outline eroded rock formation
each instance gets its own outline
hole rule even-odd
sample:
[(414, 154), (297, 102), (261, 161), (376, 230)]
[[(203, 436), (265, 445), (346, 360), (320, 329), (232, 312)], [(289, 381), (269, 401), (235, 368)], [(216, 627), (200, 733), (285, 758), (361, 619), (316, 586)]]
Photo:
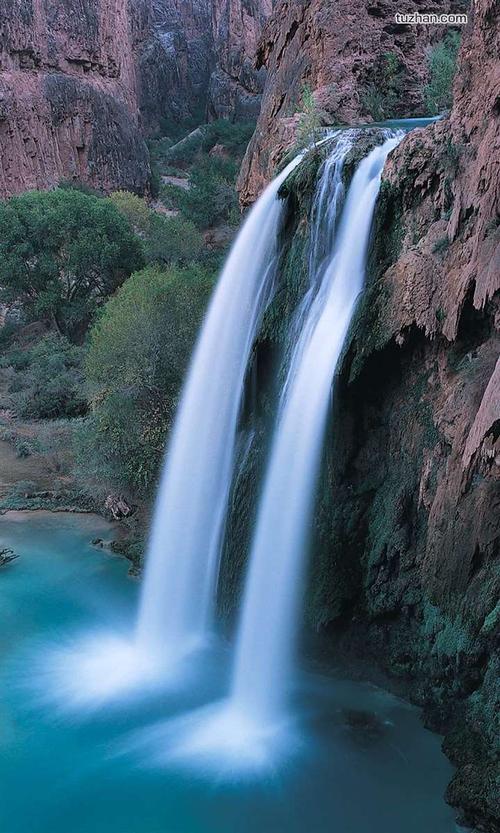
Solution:
[(141, 192), (147, 187), (149, 176), (148, 153), (139, 130), (135, 57), (147, 31), (148, 21), (147, 0), (122, 2), (118, 0), (12, 0), (0, 2), (0, 146), (0, 193), (6, 195), (30, 188), (55, 186), (61, 179), (77, 179), (106, 190), (118, 186)]
[[(481, 830), (500, 830), (500, 809), (498, 787), (500, 573), (500, 84), (500, 25), (498, 0), (476, 0), (461, 52), (452, 113), (448, 119), (410, 134), (391, 156), (381, 194), (369, 284), (345, 362), (340, 391), (345, 406), (340, 441), (345, 442), (342, 463), (330, 486), (335, 507), (328, 537), (337, 542), (328, 548), (323, 531), (315, 600), (317, 615), (342, 624), (331, 631), (345, 647), (367, 650), (393, 673), (411, 680), (410, 694), (423, 705), (430, 725), (445, 733), (445, 750), (458, 768), (447, 792), (448, 800), (463, 811), (465, 820)], [(339, 595), (328, 578), (337, 558), (349, 578)]]
[[(369, 0), (353, 5), (351, 0), (279, 0), (263, 32), (256, 58), (256, 67), (266, 67), (268, 71), (257, 128), (243, 163), (239, 183), (242, 204), (251, 203), (271, 177), (276, 163), (294, 141), (303, 88), (306, 84), (313, 92), (318, 105), (325, 113), (328, 124), (349, 124), (371, 121), (374, 102), (369, 99), (375, 94), (382, 100), (389, 83), (394, 85), (390, 116), (417, 116), (423, 113), (422, 89), (427, 77), (426, 51), (432, 41), (443, 36), (443, 28), (434, 26), (409, 26), (396, 23), (395, 12), (415, 11), (422, 5), (411, 0)], [(448, 0), (439, 0), (432, 8), (441, 11), (460, 10), (461, 4)]]
[(31, 188), (52, 187), (64, 179), (82, 181), (105, 191), (118, 187), (140, 192), (147, 190), (150, 175), (149, 158), (143, 137), (182, 119), (228, 118), (249, 119), (258, 115), (265, 71), (254, 69), (253, 58), (262, 27), (271, 10), (271, 0), (102, 0), (0, 0), (0, 195), (7, 195)]
[(155, 132), (163, 116), (174, 121), (187, 118), (227, 118), (240, 120), (257, 119), (266, 71), (255, 67), (255, 55), (263, 27), (272, 10), (272, 0), (152, 0), (151, 35), (145, 45), (140, 60), (141, 94), (141, 110), (147, 132)]
[(255, 56), (263, 27), (272, 12), (272, 0), (216, 0), (213, 4), (212, 20), (216, 65), (210, 77), (208, 107), (210, 116), (217, 118), (223, 117), (243, 120), (256, 119), (259, 113), (266, 71), (263, 67), (255, 68)]

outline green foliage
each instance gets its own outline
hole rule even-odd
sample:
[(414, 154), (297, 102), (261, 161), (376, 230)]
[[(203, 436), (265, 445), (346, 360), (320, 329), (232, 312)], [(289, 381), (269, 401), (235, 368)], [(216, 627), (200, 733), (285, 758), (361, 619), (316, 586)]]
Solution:
[(237, 173), (237, 166), (232, 160), (216, 157), (202, 156), (191, 171), (190, 186), (188, 190), (176, 188), (176, 203), (187, 219), (192, 221), (198, 228), (205, 229), (220, 223), (237, 224), (240, 218), (237, 196), (234, 185)]
[(59, 331), (75, 341), (81, 340), (97, 309), (131, 272), (143, 264), (142, 246), (124, 218), (110, 200), (98, 198), (73, 189), (57, 189), (50, 192), (27, 192), (0, 204), (0, 283), (3, 298), (8, 301), (19, 300), (28, 318), (51, 320)]
[(428, 56), (429, 82), (424, 89), (424, 98), (428, 115), (437, 115), (452, 106), (452, 90), (458, 52), (461, 38), (460, 33), (454, 30), (450, 30), (443, 40), (430, 49)]
[(195, 161), (196, 157), (208, 152), (216, 145), (222, 145), (227, 152), (229, 156), (241, 158), (255, 128), (255, 122), (233, 123), (225, 119), (220, 119), (208, 124), (202, 125), (190, 134), (182, 141), (165, 151), (165, 157), (170, 163), (175, 162), (185, 165), (190, 165)]
[(110, 199), (119, 211), (125, 216), (132, 227), (142, 239), (144, 252), (147, 262), (171, 265), (185, 265), (197, 260), (201, 254), (203, 247), (203, 239), (193, 222), (182, 216), (166, 216), (150, 209), (145, 200), (127, 191), (119, 191), (111, 194)]
[(374, 68), (374, 76), (361, 95), (361, 102), (366, 112), (377, 122), (395, 116), (403, 92), (404, 80), (403, 68), (395, 52), (387, 52), (381, 55)]
[(38, 450), (37, 446), (31, 442), (27, 439), (22, 439), (18, 438), (15, 443), (15, 448), (16, 456), (21, 459), (27, 458), (31, 456), (35, 452)]
[(443, 253), (449, 248), (450, 242), (448, 235), (444, 235), (437, 240), (433, 247), (433, 253), (438, 254)]
[(300, 113), (301, 113), (298, 125), (296, 139), (296, 146), (299, 148), (307, 147), (317, 142), (321, 137), (321, 129), (327, 119), (326, 115), (318, 106), (311, 90), (309, 86), (304, 85), (301, 98)]
[(145, 243), (145, 253), (148, 261), (168, 265), (185, 265), (197, 261), (202, 253), (204, 242), (202, 236), (192, 221), (180, 215), (169, 217), (154, 213), (151, 219), (148, 237)]
[[(66, 338), (51, 333), (43, 338), (29, 350), (10, 352), (3, 361), (10, 364), (17, 371), (9, 387), (15, 411), (19, 417), (27, 419), (52, 419), (63, 416), (71, 417), (83, 414), (87, 408), (83, 390), (83, 377), (81, 368), (83, 353), (83, 349), (70, 343)], [(24, 440), (16, 451), (19, 456), (28, 456), (33, 452), (25, 447)]]
[(120, 190), (110, 194), (109, 199), (120, 213), (127, 219), (130, 225), (137, 234), (144, 235), (148, 234), (150, 227), (151, 212), (145, 200), (137, 195), (125, 190)]
[(172, 117), (172, 114), (166, 114), (160, 117), (159, 122), (159, 129), (160, 135), (171, 143), (178, 141), (191, 132), (198, 125), (204, 121), (205, 113), (205, 109), (203, 105), (196, 106), (189, 117), (179, 118)]
[(17, 321), (7, 320), (2, 327), (0, 325), (0, 351), (9, 347), (16, 333), (19, 328), (19, 324)]
[(251, 121), (239, 122), (232, 122), (226, 119), (220, 119), (208, 124), (205, 129), (201, 147), (203, 151), (208, 152), (217, 144), (222, 145), (230, 154), (239, 156), (243, 154), (249, 141), (255, 129), (255, 122)]
[(148, 267), (130, 278), (106, 305), (91, 332), (86, 367), (86, 374), (93, 408), (91, 416), (84, 421), (79, 432), (77, 452), (81, 476), (97, 492), (110, 485), (136, 497), (149, 495), (155, 483), (163, 453), (166, 436), (172, 421), (179, 391), (198, 327), (213, 283), (209, 275), (197, 268), (160, 270), (156, 267)]

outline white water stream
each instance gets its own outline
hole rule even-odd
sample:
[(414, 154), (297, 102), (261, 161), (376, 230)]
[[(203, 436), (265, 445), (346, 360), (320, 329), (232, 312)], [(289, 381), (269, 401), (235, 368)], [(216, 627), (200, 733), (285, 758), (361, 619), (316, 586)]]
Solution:
[(298, 156), (270, 184), (252, 209), (234, 243), (214, 294), (195, 350), (170, 440), (158, 494), (147, 554), (137, 627), (138, 650), (156, 653), (160, 662), (182, 655), (207, 638), (211, 629), (222, 534), (234, 464), (236, 428), (249, 354), (262, 313), (268, 298), (277, 255), (277, 240), (283, 205), (277, 196), (280, 186), (301, 160)]

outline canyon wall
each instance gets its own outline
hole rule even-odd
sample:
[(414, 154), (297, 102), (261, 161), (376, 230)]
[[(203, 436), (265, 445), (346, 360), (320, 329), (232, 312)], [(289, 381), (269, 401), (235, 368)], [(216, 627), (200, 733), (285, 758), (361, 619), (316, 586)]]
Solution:
[(255, 55), (263, 27), (272, 11), (272, 0), (152, 0), (151, 21), (151, 33), (140, 57), (141, 98), (140, 107), (146, 132), (154, 133), (162, 123), (168, 127), (168, 120), (175, 122), (184, 119), (198, 120), (224, 118), (243, 120), (258, 118), (266, 70), (255, 68)]
[(393, 674), (409, 681), (409, 694), (423, 706), (428, 725), (445, 733), (444, 749), (458, 769), (447, 791), (448, 801), (460, 809), (464, 820), (481, 830), (500, 830), (500, 805), (498, 788), (500, 571), (500, 69), (500, 5), (497, 0), (475, 0), (461, 50), (450, 118), (411, 133), (393, 153), (385, 170), (376, 223), (367, 290), (357, 318), (339, 382), (339, 418), (330, 449), (330, 469), (324, 479), (324, 497), (318, 521), (318, 554), (313, 571), (311, 613), (331, 634), (332, 642), (350, 654), (370, 655)]
[(135, 58), (147, 33), (148, 19), (147, 0), (48, 0), (1, 0), (0, 5), (0, 194), (7, 195), (31, 188), (55, 186), (61, 179), (77, 179), (99, 188), (123, 187), (140, 192), (145, 190), (150, 175), (148, 153), (139, 129)]
[(242, 120), (258, 119), (266, 72), (263, 67), (255, 68), (255, 56), (263, 28), (272, 11), (272, 0), (216, 0), (213, 4), (212, 19), (216, 65), (210, 77), (208, 96), (208, 113), (213, 118), (227, 117)]
[[(267, 76), (257, 128), (242, 165), (239, 186), (242, 204), (252, 203), (273, 174), (276, 163), (294, 142), (304, 85), (309, 87), (328, 124), (352, 124), (372, 120), (371, 111), (380, 107), (390, 88), (391, 100), (387, 114), (394, 118), (423, 115), (422, 89), (427, 79), (426, 53), (430, 43), (444, 36), (443, 26), (412, 26), (395, 23), (395, 12), (431, 11), (424, 3), (411, 0), (367, 0), (353, 5), (351, 0), (279, 0), (263, 32), (256, 58), (256, 67), (267, 67)], [(463, 4), (448, 0), (439, 0), (431, 9), (440, 12), (463, 10)]]
[(149, 157), (143, 137), (167, 129), (170, 123), (189, 119), (199, 123), (207, 118), (256, 119), (266, 70), (255, 70), (252, 59), (265, 21), (271, 12), (271, 0), (77, 0), (0, 0), (0, 194), (4, 196), (30, 188), (52, 187), (64, 179), (81, 181), (102, 190), (124, 188), (141, 193), (147, 190), (150, 176)]

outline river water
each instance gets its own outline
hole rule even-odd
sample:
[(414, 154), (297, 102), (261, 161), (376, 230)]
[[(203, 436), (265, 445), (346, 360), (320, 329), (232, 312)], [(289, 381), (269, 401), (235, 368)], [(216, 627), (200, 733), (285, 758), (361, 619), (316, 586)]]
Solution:
[[(239, 778), (175, 754), (175, 722), (192, 708), (201, 708), (228, 690), (229, 652), (222, 643), (205, 651), (181, 686), (131, 694), (129, 698), (88, 709), (78, 702), (78, 672), (50, 664), (51, 652), (93, 628), (118, 631), (130, 623), (140, 584), (127, 577), (127, 561), (91, 547), (93, 537), (112, 538), (112, 532), (105, 522), (93, 516), (40, 513), (10, 513), (0, 518), (0, 546), (12, 546), (21, 558), (0, 572), (0, 826), (1, 833), (425, 833), (454, 833), (453, 814), (442, 795), (453, 770), (440, 750), (440, 738), (422, 728), (417, 710), (373, 685), (305, 673), (296, 680), (295, 700), (300, 721), (290, 733), (281, 757)], [(67, 673), (67, 701), (59, 678)]]

